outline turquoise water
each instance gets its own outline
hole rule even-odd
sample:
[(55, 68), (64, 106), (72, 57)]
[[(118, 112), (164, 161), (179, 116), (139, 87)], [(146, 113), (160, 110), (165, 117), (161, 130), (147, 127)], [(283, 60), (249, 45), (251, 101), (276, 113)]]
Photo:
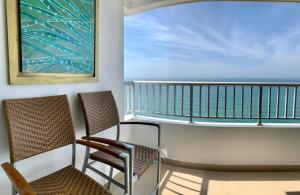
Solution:
[(21, 23), (20, 28), (21, 32), (22, 52), (22, 72), (27, 73), (57, 73), (80, 74), (94, 74), (94, 58), (95, 54), (94, 50), (95, 36), (95, 23), (94, 19), (95, 15), (95, 2), (92, 0), (76, 0), (70, 1), (54, 0), (48, 1), (26, 0), (19, 0), (20, 12), (20, 17)]
[[(224, 86), (219, 86), (219, 94), (217, 86), (202, 86), (200, 96), (200, 86), (193, 86), (193, 93), (192, 109), (193, 117), (193, 121), (198, 122), (227, 122), (250, 123), (257, 123), (259, 115), (259, 95), (260, 87), (252, 87), (252, 101), (251, 98), (251, 87), (246, 87), (239, 86), (235, 87), (228, 85), (226, 95)], [(186, 85), (183, 90), (181, 85), (176, 87), (176, 94), (174, 85), (170, 85), (168, 89), (166, 85), (159, 86), (158, 84), (154, 85), (148, 85), (148, 91), (146, 84), (135, 84), (134, 100), (135, 114), (137, 115), (162, 118), (167, 119), (180, 120), (189, 121), (191, 108), (190, 97), (190, 86)], [(300, 123), (300, 99), (299, 90), (294, 87), (271, 87), (263, 87), (262, 94), (262, 123)], [(130, 95), (125, 97), (125, 108), (128, 113), (132, 105), (132, 91), (126, 86), (124, 92)], [(225, 94), (226, 96), (226, 105), (225, 102)]]

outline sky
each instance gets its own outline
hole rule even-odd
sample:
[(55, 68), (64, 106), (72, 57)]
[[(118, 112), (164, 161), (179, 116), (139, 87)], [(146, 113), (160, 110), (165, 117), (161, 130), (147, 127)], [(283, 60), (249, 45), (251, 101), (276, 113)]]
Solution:
[(125, 80), (177, 80), (216, 81), (226, 80), (234, 81), (287, 81), (296, 82), (300, 81), (300, 4), (294, 3), (271, 3), (249, 2), (198, 2), (176, 5), (152, 10), (125, 17)]

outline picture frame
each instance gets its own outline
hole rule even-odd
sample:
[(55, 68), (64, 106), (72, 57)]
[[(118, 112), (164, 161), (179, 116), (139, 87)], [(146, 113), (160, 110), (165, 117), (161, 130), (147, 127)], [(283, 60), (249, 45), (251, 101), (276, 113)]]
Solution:
[[(46, 41), (43, 37), (33, 31), (35, 33), (32, 37), (30, 36), (31, 30), (26, 31), (22, 23), (21, 10), (21, 2), (26, 5), (31, 2), (38, 2), (33, 0), (11, 0), (6, 1), (7, 17), (8, 56), (9, 62), (9, 84), (14, 85), (41, 84), (71, 83), (99, 82), (99, 58), (98, 60), (99, 49), (98, 42), (99, 44), (99, 9), (98, 0), (85, 0), (89, 3), (94, 3), (93, 18), (89, 24), (92, 30), (93, 36), (87, 37), (87, 36), (81, 36), (81, 42), (71, 36), (63, 37), (66, 33), (61, 30), (58, 35), (62, 37), (54, 37), (55, 33), (43, 33), (42, 36), (49, 36), (50, 40)], [(67, 23), (63, 21), (67, 14), (65, 14), (54, 22), (50, 21), (55, 30)], [(37, 7), (34, 7), (35, 11), (39, 10), (34, 14), (45, 13)], [(31, 39), (38, 39), (37, 43), (30, 45)], [(30, 7), (23, 13), (27, 14), (34, 8)], [(57, 42), (59, 46), (52, 44), (54, 38), (58, 40)], [(72, 8), (76, 7), (75, 0), (69, 0), (70, 2), (74, 1)], [(25, 21), (27, 25), (36, 21)], [(82, 32), (82, 29), (75, 30), (75, 36), (77, 32)], [(43, 24), (49, 26), (43, 17)], [(73, 25), (82, 22), (74, 20)], [(75, 29), (72, 24), (68, 24), (69, 27)], [(84, 43), (81, 45), (75, 41)], [(83, 12), (82, 15), (88, 15)], [(42, 3), (49, 1), (41, 1)], [(35, 27), (41, 28), (39, 25)], [(85, 26), (85, 30), (89, 27)], [(78, 12), (80, 16), (80, 11), (76, 11)], [(56, 28), (55, 25), (60, 26)], [(91, 48), (93, 44), (93, 50)], [(61, 55), (65, 53), (67, 55)], [(50, 14), (46, 11), (48, 15)]]

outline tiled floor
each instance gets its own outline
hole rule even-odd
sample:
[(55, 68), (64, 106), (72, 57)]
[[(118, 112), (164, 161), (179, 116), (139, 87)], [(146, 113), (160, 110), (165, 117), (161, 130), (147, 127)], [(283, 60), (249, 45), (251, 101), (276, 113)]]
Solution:
[[(162, 169), (161, 195), (177, 195), (181, 194), (184, 195), (300, 195), (300, 172), (264, 173), (235, 173), (211, 172), (198, 170), (186, 169), (167, 165), (163, 165)], [(149, 195), (155, 185), (156, 169), (154, 164), (141, 178), (141, 179), (134, 184), (134, 195)], [(112, 191), (114, 195), (123, 194), (121, 190), (114, 186), (112, 186)], [(121, 179), (120, 175), (118, 179)]]

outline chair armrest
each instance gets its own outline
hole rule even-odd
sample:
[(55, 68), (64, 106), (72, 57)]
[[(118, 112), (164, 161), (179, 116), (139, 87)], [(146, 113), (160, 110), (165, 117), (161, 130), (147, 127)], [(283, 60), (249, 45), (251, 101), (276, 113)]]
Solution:
[(76, 143), (79, 144), (95, 149), (103, 152), (119, 159), (123, 160), (123, 162), (126, 158), (130, 157), (129, 156), (126, 152), (116, 151), (111, 150), (104, 146), (104, 145), (90, 141), (82, 140), (76, 140)]
[(16, 189), (19, 193), (21, 195), (36, 195), (36, 194), (30, 185), (25, 179), (12, 165), (8, 163), (4, 163), (3, 165), (2, 163), (2, 167), (12, 183)]
[(120, 141), (117, 141), (109, 139), (97, 137), (91, 137), (85, 136), (81, 138), (88, 141), (93, 141), (95, 142), (107, 144), (113, 146), (127, 151), (134, 148), (134, 146), (125, 143)]
[(121, 122), (118, 124), (123, 125), (127, 125), (131, 124), (140, 125), (153, 126), (159, 128), (160, 128), (160, 124), (147, 122)]

